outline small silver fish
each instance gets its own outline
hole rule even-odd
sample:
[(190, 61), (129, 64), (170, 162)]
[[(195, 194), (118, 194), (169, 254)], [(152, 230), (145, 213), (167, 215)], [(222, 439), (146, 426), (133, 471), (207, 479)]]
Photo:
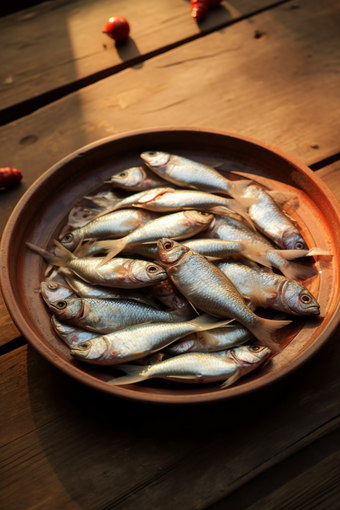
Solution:
[(168, 183), (154, 174), (154, 173), (140, 166), (138, 167), (134, 167), (118, 172), (112, 176), (110, 180), (105, 182), (111, 183), (115, 186), (127, 191), (143, 191), (164, 186), (166, 186)]
[(251, 218), (259, 230), (272, 240), (281, 248), (285, 249), (304, 250), (308, 250), (308, 246), (297, 228), (292, 221), (282, 210), (271, 196), (264, 189), (259, 186), (251, 184), (246, 188), (242, 198), (247, 199), (254, 198), (254, 203), (249, 207), (248, 212)]
[(210, 224), (214, 217), (213, 214), (193, 210), (174, 213), (158, 218), (139, 228), (124, 238), (110, 241), (99, 241), (93, 245), (103, 247), (109, 251), (103, 263), (108, 261), (129, 245), (134, 245), (144, 243), (156, 242), (160, 237), (165, 236), (176, 239), (184, 239), (195, 235), (205, 229)]
[(148, 355), (160, 350), (190, 332), (209, 330), (229, 323), (229, 320), (219, 322), (213, 317), (207, 315), (203, 315), (191, 321), (173, 323), (141, 324), (126, 328), (119, 331), (78, 344), (72, 348), (71, 353), (73, 356), (87, 362), (102, 365), (114, 365), (119, 363), (131, 361)]
[(151, 212), (143, 210), (133, 209), (125, 209), (123, 210), (115, 211), (96, 218), (84, 226), (67, 233), (66, 235), (59, 237), (61, 244), (67, 249), (72, 250), (76, 248), (82, 240), (95, 239), (106, 239), (123, 237), (129, 234), (141, 226), (159, 217)]
[(273, 321), (256, 316), (246, 304), (243, 298), (232, 282), (228, 279), (222, 271), (216, 267), (203, 256), (181, 244), (169, 239), (161, 239), (158, 243), (159, 258), (166, 269), (169, 277), (184, 296), (197, 308), (216, 317), (231, 317), (237, 320), (248, 329), (264, 344), (277, 352), (278, 348), (271, 338), (271, 334), (276, 330), (290, 323), (290, 321)]
[(108, 381), (109, 385), (123, 385), (135, 383), (154, 377), (166, 379), (176, 382), (193, 384), (198, 383), (204, 383), (220, 381), (225, 381), (220, 388), (225, 388), (236, 382), (240, 377), (250, 372), (260, 365), (270, 355), (271, 351), (266, 347), (258, 345), (236, 347), (226, 351), (222, 351), (215, 353), (187, 353), (168, 359), (156, 364), (147, 366), (138, 366), (121, 364), (118, 368), (127, 374)]
[(243, 344), (250, 340), (253, 336), (249, 330), (235, 321), (226, 327), (216, 328), (211, 332), (205, 331), (191, 334), (172, 344), (166, 348), (166, 352), (172, 356), (186, 353), (187, 352), (215, 352), (232, 348)]
[(231, 280), (238, 289), (242, 295), (247, 297), (255, 306), (267, 307), (295, 315), (320, 315), (320, 306), (312, 294), (302, 284), (292, 281), (265, 268), (261, 268), (256, 265), (249, 266), (238, 262), (221, 262), (216, 264), (219, 269)]
[[(89, 284), (71, 272), (62, 268), (62, 272), (66, 281), (75, 294), (68, 297), (74, 297), (78, 296), (84, 298), (113, 299), (127, 299), (143, 303), (154, 308), (159, 308), (159, 305), (155, 299), (150, 295), (131, 289), (120, 289)], [(55, 301), (63, 298), (61, 296), (52, 300)], [(66, 300), (68, 296), (65, 295)]]
[(49, 262), (54, 265), (65, 267), (90, 284), (121, 288), (129, 288), (133, 289), (147, 286), (162, 280), (167, 277), (165, 270), (159, 265), (153, 262), (147, 262), (142, 260), (134, 259), (115, 258), (115, 259), (104, 264), (104, 258), (98, 257), (77, 257), (55, 240), (56, 248), (54, 254), (30, 243), (26, 243), (28, 247), (42, 256)]
[[(173, 212), (192, 209), (199, 211), (219, 212), (220, 214), (234, 212), (248, 219), (248, 217), (245, 204), (241, 205), (237, 201), (209, 193), (191, 190), (177, 190), (167, 187), (162, 187), (133, 194), (117, 203), (115, 210), (130, 207), (135, 207), (140, 208), (158, 213), (165, 212)], [(248, 205), (252, 203), (251, 199)]]
[(190, 319), (196, 314), (190, 307), (168, 312), (156, 309), (135, 301), (112, 299), (112, 300), (89, 298), (90, 299), (75, 298), (49, 303), (49, 307), (52, 313), (56, 314), (61, 320), (90, 331), (95, 331), (101, 333), (108, 333), (134, 325), (149, 322), (177, 322)]
[(227, 194), (236, 199), (243, 195), (244, 191), (251, 181), (244, 180), (236, 181), (231, 181), (224, 177), (214, 169), (208, 166), (180, 156), (172, 155), (164, 152), (151, 151), (144, 152), (140, 155), (151, 170), (168, 181), (179, 186), (192, 188), (204, 191)]

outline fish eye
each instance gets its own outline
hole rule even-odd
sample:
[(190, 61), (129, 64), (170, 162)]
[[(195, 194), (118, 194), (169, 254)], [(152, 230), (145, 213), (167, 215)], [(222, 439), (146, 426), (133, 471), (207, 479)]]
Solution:
[(62, 242), (68, 242), (72, 240), (73, 238), (73, 234), (69, 233), (67, 234), (66, 234), (62, 240)]
[(204, 216), (207, 216), (211, 213), (204, 212), (200, 212), (198, 213)]
[(59, 309), (63, 309), (67, 307), (67, 302), (65, 301), (60, 301), (56, 303), (56, 305)]
[(47, 286), (49, 290), (54, 291), (58, 289), (59, 287), (60, 286), (56, 283), (48, 283), (48, 285)]
[(79, 343), (77, 347), (84, 350), (88, 349), (90, 347), (89, 343), (81, 343), (80, 345)]
[(156, 266), (149, 266), (147, 269), (148, 272), (156, 272), (158, 271), (158, 267)]
[(119, 174), (119, 177), (125, 177), (127, 175), (126, 172), (123, 172)]
[(311, 297), (309, 295), (305, 294), (302, 294), (300, 298), (303, 303), (308, 304), (312, 301)]
[(305, 246), (303, 242), (299, 241), (295, 243), (295, 249), (301, 250), (306, 248), (305, 247)]
[(157, 154), (155, 151), (149, 151), (147, 154), (151, 156), (153, 156)]
[(170, 242), (165, 242), (163, 246), (165, 250), (167, 250), (171, 249), (172, 245), (172, 243)]
[(258, 345), (252, 345), (254, 346), (250, 346), (249, 349), (250, 351), (254, 352), (258, 352), (262, 350), (262, 347)]

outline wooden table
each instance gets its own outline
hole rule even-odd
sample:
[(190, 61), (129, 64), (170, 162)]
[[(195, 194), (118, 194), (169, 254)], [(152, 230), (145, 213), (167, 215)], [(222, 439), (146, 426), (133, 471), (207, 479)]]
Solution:
[[(1, 56), (0, 125), (1, 166), (19, 167), (25, 177), (19, 186), (0, 192), (1, 230), (24, 191), (50, 166), (79, 147), (109, 135), (147, 127), (196, 126), (223, 129), (249, 135), (283, 149), (314, 169), (340, 199), (340, 5), (336, 0), (310, 1), (225, 0), (198, 25), (190, 16), (190, 3), (183, 0), (120, 0), (114, 3), (104, 0), (67, 1), (55, 0), (0, 19)], [(226, 403), (186, 408), (151, 406), (111, 398), (77, 383), (49, 364), (20, 336), (1, 299), (0, 303), (1, 447), (0, 507), (8, 510), (79, 509), (211, 509), (339, 509), (340, 465), (339, 406), (340, 388), (339, 365), (340, 359), (339, 328), (315, 357), (296, 372), (263, 391)], [(107, 18), (115, 13), (125, 16), (131, 24), (131, 37), (127, 43), (116, 45), (101, 32)]]

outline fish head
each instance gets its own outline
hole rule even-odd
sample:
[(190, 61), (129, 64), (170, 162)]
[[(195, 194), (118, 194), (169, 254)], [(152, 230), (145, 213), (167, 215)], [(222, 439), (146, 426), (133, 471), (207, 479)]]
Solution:
[(193, 224), (206, 226), (208, 227), (213, 220), (214, 219), (214, 215), (210, 213), (201, 211), (191, 210), (187, 210), (189, 211), (183, 211), (184, 217), (188, 220)]
[(105, 341), (105, 337), (97, 337), (97, 338), (90, 340), (85, 341), (71, 347), (71, 355), (75, 357), (84, 361), (97, 362), (103, 357), (105, 356), (109, 348), (109, 344)]
[(246, 345), (244, 346), (236, 347), (228, 351), (228, 357), (230, 357), (239, 365), (244, 366), (255, 365), (260, 363), (266, 359), (271, 353), (271, 350), (267, 347), (259, 345)]
[(154, 262), (147, 262), (137, 259), (132, 262), (131, 268), (129, 268), (129, 273), (131, 273), (131, 280), (145, 283), (149, 283), (158, 282), (167, 278), (167, 274), (165, 270), (158, 264)]
[(108, 182), (124, 187), (129, 187), (133, 188), (137, 186), (142, 182), (145, 177), (145, 170), (141, 167), (134, 167), (124, 170), (113, 175)]
[(54, 313), (62, 320), (68, 321), (78, 319), (81, 317), (84, 311), (84, 300), (78, 298), (74, 298), (76, 299), (60, 300), (48, 303), (50, 309), (52, 313)]
[(286, 249), (299, 250), (308, 250), (308, 247), (302, 236), (294, 230), (285, 230), (282, 236), (282, 240), (283, 246)]
[(171, 156), (170, 154), (164, 152), (152, 151), (147, 151), (149, 152), (144, 152), (140, 155), (141, 157), (151, 169), (157, 169), (158, 172), (165, 174), (166, 172), (166, 167), (170, 160)]
[(290, 312), (294, 314), (301, 315), (320, 315), (320, 305), (311, 293), (303, 285), (296, 282), (291, 281), (287, 281), (287, 282), (283, 290), (283, 299), (285, 303), (288, 307)]
[(43, 281), (40, 285), (40, 289), (43, 299), (47, 302), (53, 302), (59, 300), (63, 300), (68, 298), (74, 295), (73, 291), (69, 288), (55, 281)]
[(82, 241), (83, 235), (81, 231), (73, 230), (72, 232), (68, 232), (68, 233), (64, 235), (60, 241), (60, 244), (66, 248), (71, 251), (75, 249), (79, 244)]
[(171, 239), (167, 238), (163, 238), (158, 241), (157, 245), (159, 258), (163, 264), (168, 265), (172, 265), (178, 263), (185, 255), (191, 251), (189, 248)]

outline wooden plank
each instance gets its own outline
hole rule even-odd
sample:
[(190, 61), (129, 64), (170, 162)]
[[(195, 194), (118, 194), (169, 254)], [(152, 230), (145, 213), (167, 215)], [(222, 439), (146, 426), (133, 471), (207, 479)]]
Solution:
[[(340, 78), (337, 72), (340, 49), (340, 33), (336, 21), (340, 8), (336, 0), (322, 2), (301, 0), (299, 9), (293, 9), (295, 2), (283, 5), (147, 61), (140, 69), (129, 69), (66, 97), (28, 116), (1, 128), (0, 135), (3, 165), (19, 168), (24, 176), (22, 183), (14, 189), (2, 194), (1, 230), (15, 203), (38, 176), (59, 160), (84, 145), (104, 137), (132, 130), (154, 127), (195, 126), (224, 129), (251, 136), (272, 144), (298, 158), (308, 165), (340, 152), (338, 133), (340, 129)], [(266, 34), (257, 39), (259, 33)]]
[[(190, 5), (182, 0), (161, 1), (143, 0), (143, 6), (139, 0), (117, 0), (113, 3), (109, 0), (83, 0), (73, 1), (57, 0), (53, 2), (47, 2), (16, 13), (0, 20), (0, 46), (3, 50), (0, 57), (1, 74), (2, 78), (0, 86), (1, 102), (1, 109), (8, 107), (60, 87), (109, 69), (113, 72), (114, 68), (124, 63), (132, 62), (139, 57), (208, 31), (273, 4), (273, 0), (242, 0), (225, 2), (217, 9), (211, 9), (208, 16), (199, 25), (191, 18)], [(127, 43), (117, 45), (103, 32), (106, 20), (114, 15), (120, 15), (126, 18), (130, 24), (131, 36)]]
[(319, 176), (327, 185), (332, 191), (336, 197), (340, 200), (340, 160), (321, 169), (317, 172)]
[(1, 333), (0, 338), (0, 346), (3, 345), (20, 336), (20, 333), (14, 324), (8, 312), (5, 304), (3, 298), (1, 291), (0, 292), (0, 329)]
[(89, 509), (173, 509), (176, 505), (182, 509), (205, 508), (340, 424), (338, 412), (340, 346), (337, 337), (340, 332), (339, 327), (334, 336), (314, 358), (289, 377), (263, 390), (237, 400), (204, 407), (200, 406), (185, 408), (148, 406), (117, 400), (81, 385), (60, 373), (31, 348), (23, 347), (0, 358), (1, 374), (5, 383), (0, 387), (2, 407), (1, 424), (2, 435), (0, 491), (3, 508), (20, 509), (46, 508)]
[(250, 506), (248, 510), (284, 510), (298, 510), (312, 508), (335, 510), (339, 509), (340, 491), (340, 452), (337, 452), (326, 459), (282, 487), (267, 497)]

